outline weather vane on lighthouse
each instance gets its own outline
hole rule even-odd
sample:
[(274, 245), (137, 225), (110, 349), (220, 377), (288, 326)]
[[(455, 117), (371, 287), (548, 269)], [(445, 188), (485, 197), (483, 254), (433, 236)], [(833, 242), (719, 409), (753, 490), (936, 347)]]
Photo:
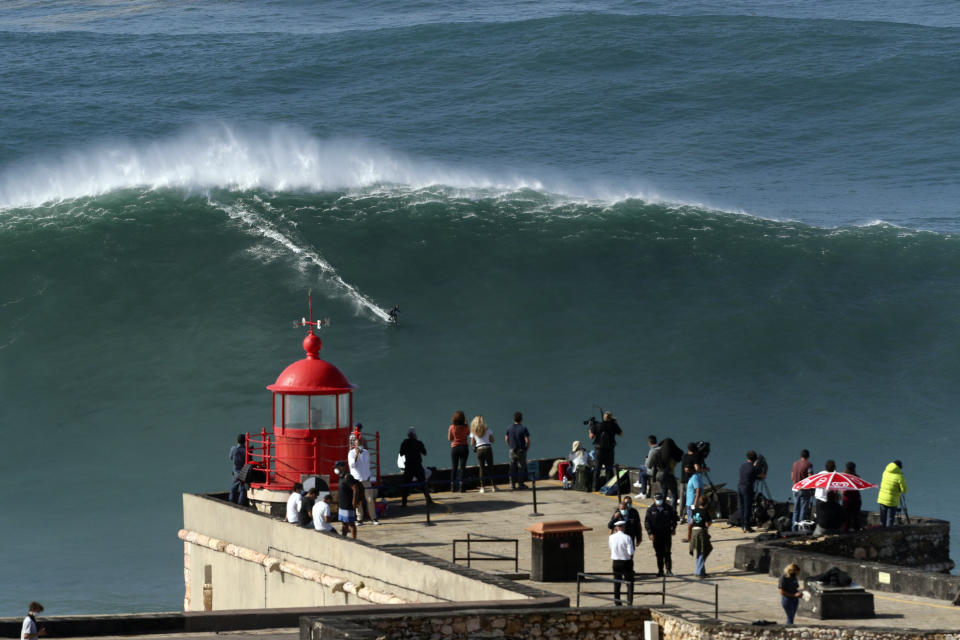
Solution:
[(330, 318), (319, 319), (314, 322), (312, 310), (312, 289), (308, 289), (308, 304), (309, 322), (306, 318), (302, 318), (299, 322), (294, 321), (294, 327), (310, 327), (310, 333), (313, 333), (314, 329), (319, 330), (324, 327), (330, 326)]

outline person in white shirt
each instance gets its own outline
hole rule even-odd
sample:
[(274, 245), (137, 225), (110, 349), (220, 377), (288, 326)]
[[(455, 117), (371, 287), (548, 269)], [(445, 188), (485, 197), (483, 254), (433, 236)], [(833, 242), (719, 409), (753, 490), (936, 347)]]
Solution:
[[(634, 576), (633, 557), (635, 550), (635, 546), (631, 537), (625, 533), (626, 520), (620, 520), (614, 523), (614, 532), (607, 538), (611, 554), (613, 576), (615, 580), (629, 581), (628, 586), (628, 597), (627, 604), (632, 606), (634, 591)], [(621, 582), (615, 582), (614, 589), (615, 606), (622, 606), (621, 595)]]
[(482, 415), (476, 415), (471, 422), (469, 441), (477, 457), (480, 486), (479, 493), (485, 493), (485, 480), (490, 483), (492, 492), (496, 492), (496, 486), (493, 474), (493, 460), (492, 445), (494, 441), (493, 434)]
[(335, 533), (334, 529), (331, 523), (331, 506), (330, 508), (331, 498), (330, 493), (326, 491), (321, 498), (316, 501), (312, 511), (313, 522), (315, 530), (326, 532)]
[(286, 520), (290, 523), (297, 524), (301, 505), (303, 485), (300, 483), (295, 483), (292, 492), (288, 498), (286, 510)]
[[(362, 438), (356, 438), (348, 456), (348, 465), (350, 473), (360, 484), (363, 519), (371, 520), (369, 502), (374, 502), (376, 497), (376, 490), (372, 488), (369, 451), (364, 446)], [(375, 506), (372, 521), (375, 526), (380, 524), (376, 516)], [(363, 520), (358, 517), (357, 524), (362, 524)]]
[(32, 640), (40, 637), (46, 635), (46, 631), (44, 627), (38, 625), (35, 616), (44, 610), (43, 606), (37, 602), (31, 602), (28, 606), (28, 614), (24, 619), (21, 634), (21, 640)]

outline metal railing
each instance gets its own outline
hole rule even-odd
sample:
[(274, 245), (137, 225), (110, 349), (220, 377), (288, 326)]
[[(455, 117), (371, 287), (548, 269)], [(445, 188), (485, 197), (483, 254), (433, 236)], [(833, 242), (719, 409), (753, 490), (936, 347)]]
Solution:
[[(324, 468), (331, 469), (337, 460), (344, 459), (349, 448), (350, 429), (336, 429), (343, 432), (343, 442), (333, 444), (320, 442), (316, 437), (303, 440), (302, 445), (310, 451), (309, 455), (285, 455), (282, 460), (278, 458), (276, 451), (277, 444), (274, 433), (262, 428), (260, 433), (246, 434), (246, 463), (252, 464), (266, 473), (266, 481), (262, 483), (252, 483), (258, 485), (284, 485), (282, 478), (298, 475), (304, 469), (310, 469), (313, 474), (320, 475)], [(378, 485), (381, 475), (380, 432), (375, 432), (372, 437), (373, 447), (369, 446), (370, 437), (364, 437), (365, 444), (370, 454), (372, 469), (375, 469), (374, 483)], [(331, 477), (330, 481), (331, 487), (337, 487), (336, 477)]]
[[(648, 578), (634, 578), (634, 580), (625, 580), (612, 578), (613, 573), (582, 573), (577, 574), (577, 607), (580, 606), (581, 594), (598, 599), (616, 602), (616, 598), (612, 591), (583, 591), (583, 584), (598, 583), (619, 584), (628, 588), (633, 588), (633, 596), (644, 595), (660, 596), (661, 604), (665, 605), (667, 596), (677, 599), (705, 604), (712, 604), (714, 609), (714, 618), (719, 620), (719, 584), (714, 581), (708, 581), (701, 579), (694, 579), (683, 576), (668, 576)], [(714, 592), (712, 601), (675, 593), (670, 593), (667, 588), (668, 581), (685, 582), (708, 587), (712, 587)], [(661, 587), (656, 591), (636, 591), (636, 583), (645, 583), (649, 584), (654, 582)]]
[[(452, 541), (452, 560), (455, 564), (460, 560), (466, 560), (467, 566), (471, 568), (471, 563), (476, 561), (499, 562), (514, 562), (514, 573), (518, 573), (518, 538), (499, 538), (482, 534), (468, 533), (466, 539), (457, 539)], [(473, 547), (479, 544), (491, 544), (513, 543), (513, 556), (503, 555), (478, 550)], [(466, 544), (467, 556), (457, 556), (457, 543)]]

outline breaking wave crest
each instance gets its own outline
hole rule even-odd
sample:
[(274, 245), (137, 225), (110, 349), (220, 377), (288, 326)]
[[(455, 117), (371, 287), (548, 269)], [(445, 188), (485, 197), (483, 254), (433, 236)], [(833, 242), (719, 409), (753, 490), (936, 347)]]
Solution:
[(52, 157), (35, 158), (0, 172), (0, 208), (26, 207), (103, 194), (126, 188), (171, 188), (202, 191), (208, 189), (327, 192), (360, 189), (382, 184), (402, 185), (415, 189), (435, 185), (474, 190), (512, 191), (521, 189), (564, 190), (570, 185), (560, 177), (548, 184), (541, 180), (505, 172), (501, 175), (417, 159), (365, 140), (345, 139), (320, 139), (294, 127), (275, 125), (257, 128), (245, 128), (222, 124), (198, 126), (165, 140), (135, 144), (125, 140), (103, 143)]

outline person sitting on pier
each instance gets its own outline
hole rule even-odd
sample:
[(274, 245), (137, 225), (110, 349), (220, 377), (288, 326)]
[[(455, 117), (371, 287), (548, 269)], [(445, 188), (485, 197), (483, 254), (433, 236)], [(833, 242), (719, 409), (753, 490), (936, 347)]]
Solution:
[(827, 494), (827, 500), (819, 504), (816, 516), (816, 526), (813, 533), (814, 537), (827, 534), (836, 534), (841, 532), (845, 519), (845, 514), (841, 505), (839, 493), (835, 491), (829, 491)]
[(313, 525), (316, 531), (331, 533), (335, 533), (333, 525), (331, 523), (332, 519), (331, 514), (331, 496), (329, 492), (324, 492), (315, 503), (312, 512)]
[(302, 497), (303, 485), (298, 482), (293, 484), (293, 489), (287, 501), (286, 514), (286, 519), (288, 523), (297, 524), (298, 520)]
[(617, 510), (614, 511), (608, 523), (608, 529), (613, 531), (617, 522), (622, 520), (626, 522), (624, 529), (625, 533), (633, 540), (635, 546), (642, 542), (642, 525), (639, 513), (632, 505), (632, 498), (629, 496), (624, 496)]
[(642, 499), (646, 498), (648, 493), (652, 493), (652, 483), (654, 479), (656, 471), (656, 460), (659, 455), (659, 446), (656, 436), (651, 434), (648, 438), (649, 449), (644, 463), (639, 470), (639, 480), (633, 484), (640, 490), (635, 497), (638, 499)]
[(303, 497), (302, 497), (298, 513), (298, 519), (297, 523), (302, 527), (311, 527), (313, 524), (313, 508), (315, 504), (318, 493), (318, 489), (314, 486), (307, 490)]

